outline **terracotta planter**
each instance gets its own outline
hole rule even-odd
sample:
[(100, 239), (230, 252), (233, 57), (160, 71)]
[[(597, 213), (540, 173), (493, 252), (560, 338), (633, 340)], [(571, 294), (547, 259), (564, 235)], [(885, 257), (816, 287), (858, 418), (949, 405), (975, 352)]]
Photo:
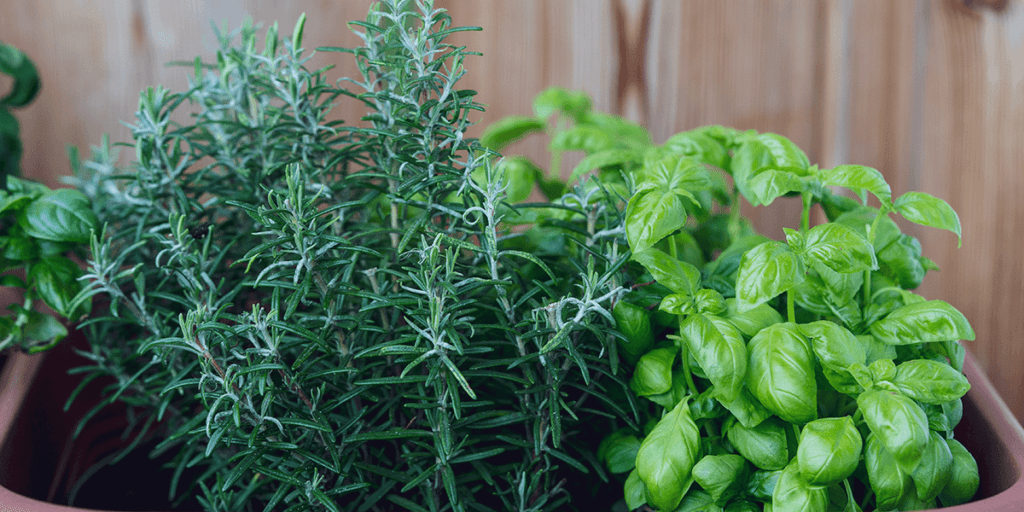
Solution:
[[(118, 422), (119, 411), (112, 411), (95, 420), (97, 427), (86, 430), (76, 441), (70, 437), (79, 416), (88, 408), (82, 400), (66, 414), (62, 409), (68, 394), (77, 385), (75, 376), (66, 375), (67, 369), (81, 364), (66, 342), (54, 352), (32, 356), (12, 354), (0, 373), (0, 512), (66, 512), (87, 510), (48, 503), (43, 500), (63, 497), (77, 478), (94, 462), (114, 452), (125, 443), (119, 439), (123, 421)], [(979, 368), (972, 355), (968, 352), (964, 369), (973, 389), (965, 396), (963, 420), (956, 430), (956, 438), (964, 444), (977, 459), (981, 474), (981, 487), (973, 503), (942, 509), (951, 512), (1019, 512), (1024, 510), (1024, 431)]]

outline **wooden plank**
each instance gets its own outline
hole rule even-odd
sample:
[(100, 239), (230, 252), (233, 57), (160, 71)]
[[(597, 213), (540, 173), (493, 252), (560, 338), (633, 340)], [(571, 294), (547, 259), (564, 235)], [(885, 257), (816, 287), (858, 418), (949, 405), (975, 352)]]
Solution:
[(1024, 345), (1019, 338), (1024, 331), (1024, 241), (1024, 208), (1020, 199), (1024, 193), (1024, 153), (1018, 135), (1024, 132), (1024, 50), (1021, 36), (1024, 32), (1024, 3), (1016, 0), (1001, 10), (969, 10), (954, 2), (933, 3), (928, 15), (929, 22), (921, 145), (916, 150), (921, 163), (919, 174), (912, 179), (917, 188), (948, 200), (960, 214), (964, 235), (963, 248), (957, 249), (953, 235), (933, 229), (920, 230), (925, 252), (933, 257), (943, 271), (927, 280), (920, 291), (927, 296), (946, 300), (966, 314), (977, 332), (977, 341), (967, 343), (1017, 417), (1024, 417), (1024, 384), (1020, 362), (1024, 359)]

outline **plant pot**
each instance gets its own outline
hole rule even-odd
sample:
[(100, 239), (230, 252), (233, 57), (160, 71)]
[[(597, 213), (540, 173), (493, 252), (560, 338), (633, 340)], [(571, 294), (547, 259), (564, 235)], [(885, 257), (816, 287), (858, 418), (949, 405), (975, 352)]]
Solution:
[[(19, 353), (11, 354), (0, 375), (0, 510), (7, 512), (64, 512), (87, 510), (49, 503), (43, 500), (65, 499), (75, 482), (90, 466), (127, 444), (119, 436), (124, 427), (123, 411), (113, 407), (92, 420), (93, 424), (76, 439), (70, 439), (77, 421), (91, 405), (81, 398), (96, 397), (102, 384), (90, 385), (67, 413), (62, 410), (68, 395), (77, 385), (77, 377), (67, 375), (67, 370), (85, 362), (71, 350), (72, 345), (83, 341), (76, 332), (71, 343), (65, 343), (51, 352), (31, 356)], [(979, 465), (981, 484), (975, 502), (943, 509), (949, 512), (1018, 512), (1024, 509), (1024, 431), (968, 351), (963, 369), (973, 387), (963, 399), (963, 419), (955, 431), (956, 438), (974, 455)], [(102, 490), (110, 498), (128, 494), (119, 502), (140, 510), (154, 510), (161, 505), (159, 493), (120, 480), (117, 489)], [(158, 465), (144, 460), (134, 474), (149, 482), (160, 478), (157, 474)], [(131, 501), (133, 493), (143, 500)]]

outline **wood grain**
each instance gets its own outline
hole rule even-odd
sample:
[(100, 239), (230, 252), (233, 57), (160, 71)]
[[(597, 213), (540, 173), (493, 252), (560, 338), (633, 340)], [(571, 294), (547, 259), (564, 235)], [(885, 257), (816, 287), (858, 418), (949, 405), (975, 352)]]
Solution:
[[(806, 150), (812, 161), (827, 167), (855, 162), (881, 169), (897, 194), (918, 189), (946, 199), (960, 214), (965, 236), (962, 249), (950, 233), (903, 223), (943, 270), (928, 276), (919, 292), (958, 306), (972, 322), (979, 338), (968, 344), (1018, 417), (1024, 417), (1024, 222), (1024, 148), (1019, 140), (1024, 131), (1024, 0), (774, 0), (671, 1), (655, 0), (438, 0), (438, 6), (449, 9), (458, 25), (480, 25), (485, 31), (457, 34), (453, 41), (485, 55), (468, 59), (464, 87), (475, 89), (488, 109), (472, 133), (504, 115), (530, 113), (532, 96), (552, 85), (585, 90), (594, 97), (596, 107), (647, 124), (658, 142), (679, 131), (713, 123), (785, 134)], [(115, 140), (130, 140), (120, 120), (131, 121), (140, 90), (159, 83), (178, 90), (187, 84), (185, 70), (163, 66), (168, 60), (213, 59), (215, 42), (208, 20), (234, 27), (247, 17), (264, 22), (278, 21), (286, 34), (300, 13), (307, 12), (306, 47), (357, 45), (345, 22), (363, 17), (370, 1), (191, 0), (171, 3), (152, 0), (4, 0), (0, 5), (0, 38), (27, 51), (43, 72), (44, 89), (35, 104), (17, 113), (23, 124), (26, 174), (54, 186), (67, 171), (65, 145), (94, 145), (105, 132)], [(800, 206), (782, 200), (754, 214), (756, 226), (772, 236), (781, 236), (780, 226), (793, 224)], [(349, 55), (321, 54), (312, 65), (338, 64), (332, 76), (355, 73)], [(546, 163), (545, 141), (534, 137), (509, 149)], [(338, 115), (351, 120), (363, 115), (358, 105), (342, 104)], [(568, 158), (561, 172), (572, 169)]]

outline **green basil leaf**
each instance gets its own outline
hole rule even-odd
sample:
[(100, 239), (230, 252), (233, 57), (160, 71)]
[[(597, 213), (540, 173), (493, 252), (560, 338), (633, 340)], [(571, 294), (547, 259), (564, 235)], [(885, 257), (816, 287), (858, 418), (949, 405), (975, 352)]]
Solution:
[(624, 355), (627, 362), (634, 366), (639, 358), (649, 350), (654, 343), (649, 313), (642, 307), (621, 300), (612, 308), (612, 316), (616, 323), (617, 330), (624, 336), (625, 340), (618, 339), (619, 347)]
[(0, 99), (0, 107), (11, 108), (18, 108), (23, 107), (30, 103), (40, 90), (41, 86), (39, 75), (35, 65), (25, 54), (15, 47), (0, 43), (0, 72), (13, 78), (14, 82), (10, 92)]
[(770, 501), (776, 485), (783, 471), (782, 469), (774, 470), (759, 470), (753, 472), (748, 479), (745, 486), (745, 492), (755, 499), (762, 501)]
[(689, 350), (703, 370), (706, 376), (716, 387), (719, 396), (731, 401), (737, 398), (744, 384), (748, 358), (746, 345), (739, 331), (726, 320), (713, 316), (698, 314), (689, 317), (680, 324), (680, 337), (686, 344)]
[(947, 364), (931, 360), (919, 359), (903, 362), (897, 366), (895, 376), (892, 381), (899, 390), (911, 398), (920, 402), (937, 405), (947, 403), (960, 398), (970, 389), (970, 385), (964, 375)]
[(866, 355), (863, 345), (850, 331), (832, 322), (823, 320), (799, 325), (800, 332), (810, 340), (814, 352), (823, 366), (838, 372), (845, 372), (850, 365), (857, 364), (866, 364)]
[(959, 423), (962, 418), (963, 408), (961, 399), (957, 399), (946, 403), (937, 405), (923, 403), (922, 408), (925, 412), (928, 419), (929, 428), (934, 431), (943, 432), (951, 432)]
[(907, 304), (890, 313), (886, 317), (871, 324), (870, 331), (875, 338), (887, 344), (898, 345), (955, 340), (975, 340), (975, 334), (969, 323), (963, 314), (944, 301), (933, 300), (924, 302)]
[(586, 173), (594, 169), (601, 169), (616, 166), (621, 166), (625, 167), (629, 164), (637, 163), (642, 159), (642, 155), (639, 151), (632, 149), (613, 148), (597, 152), (589, 155), (582, 159), (578, 165), (574, 168), (567, 182), (573, 184)]
[(705, 165), (694, 159), (673, 154), (670, 154), (646, 165), (637, 173), (637, 183), (638, 191), (648, 188), (656, 188), (668, 192), (672, 192), (695, 200), (694, 192), (709, 190), (714, 187), (714, 180), (711, 173)]
[(772, 512), (815, 512), (827, 510), (828, 500), (828, 493), (827, 488), (814, 485), (803, 478), (795, 460), (784, 469), (775, 487), (772, 498)]
[(544, 132), (546, 125), (545, 120), (534, 117), (510, 115), (488, 125), (480, 137), (479, 142), (484, 147), (500, 153), (509, 145), (521, 139), (531, 133), (537, 133)]
[(891, 510), (895, 508), (910, 489), (912, 482), (908, 473), (903, 470), (897, 462), (897, 457), (887, 449), (874, 433), (868, 435), (864, 452), (865, 464), (871, 487), (875, 494), (876, 505), (879, 510)]
[(757, 400), (779, 417), (791, 423), (805, 423), (817, 418), (817, 388), (814, 369), (814, 356), (808, 341), (800, 332), (795, 323), (781, 323), (764, 328), (752, 338), (748, 347), (749, 361), (745, 383)]
[(646, 504), (646, 488), (636, 469), (632, 469), (625, 482), (624, 487), (625, 501), (629, 510), (635, 510)]
[(25, 193), (19, 193), (5, 194), (0, 190), (0, 214), (16, 212), (31, 203), (33, 199), (32, 195)]
[(503, 173), (506, 190), (506, 200), (511, 203), (516, 203), (526, 200), (532, 192), (535, 184), (542, 176), (543, 171), (528, 158), (520, 156), (502, 158), (498, 165), (499, 171)]
[(787, 138), (781, 135), (773, 133), (763, 133), (756, 136), (756, 140), (769, 152), (773, 160), (774, 168), (779, 169), (791, 170), (802, 176), (807, 174), (807, 170), (810, 166), (809, 160), (805, 153), (795, 144)]
[(693, 488), (688, 491), (673, 512), (722, 512), (723, 509), (715, 503), (710, 494), (703, 490), (698, 488)]
[(826, 485), (842, 481), (852, 475), (860, 460), (863, 443), (861, 436), (850, 416), (822, 418), (810, 422), (802, 428), (797, 454), (797, 460), (800, 472), (805, 480), (814, 485)]
[(923, 192), (909, 192), (896, 199), (893, 203), (893, 208), (906, 219), (917, 224), (953, 231), (958, 237), (958, 245), (962, 243), (961, 230), (961, 225), (958, 215), (946, 201)]
[(706, 455), (693, 467), (692, 474), (696, 483), (710, 495), (711, 501), (721, 504), (738, 494), (744, 481), (748, 466), (746, 461), (742, 456), (734, 454), (725, 454), (721, 455)]
[(725, 299), (719, 292), (709, 289), (702, 289), (696, 292), (693, 300), (695, 309), (697, 313), (712, 315), (719, 315), (726, 312), (727, 308)]
[(897, 352), (895, 346), (883, 343), (870, 334), (857, 335), (858, 340), (864, 349), (866, 356), (865, 364), (870, 364), (877, 360), (884, 359), (894, 360), (897, 356)]
[(636, 458), (636, 470), (646, 488), (648, 500), (658, 509), (673, 510), (680, 503), (692, 479), (691, 471), (699, 455), (700, 445), (700, 434), (690, 415), (687, 400), (683, 400), (659, 421), (652, 432), (643, 440)]
[(674, 293), (665, 296), (661, 301), (659, 305), (659, 310), (675, 315), (682, 316), (687, 316), (695, 312), (693, 297), (683, 294)]
[[(650, 395), (644, 397), (661, 406), (666, 410), (671, 410), (684, 398), (691, 395), (686, 383), (685, 374), (680, 366), (672, 370), (672, 382), (671, 387), (667, 392), (658, 394)], [(701, 418), (694, 416), (694, 403), (701, 403), (696, 399), (691, 404), (691, 415), (696, 420)]]
[(16, 236), (10, 237), (0, 237), (0, 257), (7, 260), (24, 262), (38, 259), (41, 253), (41, 249), (40, 245), (35, 239)]
[(952, 476), (953, 464), (953, 457), (950, 449), (944, 438), (934, 431), (930, 435), (930, 440), (920, 463), (911, 473), (917, 492), (917, 497), (924, 502), (935, 499), (946, 486)]
[(896, 372), (896, 366), (893, 360), (885, 359), (880, 359), (870, 363), (868, 366), (870, 372), (874, 383), (890, 382), (895, 378)]
[(977, 491), (980, 483), (978, 466), (976, 460), (962, 444), (953, 439), (946, 439), (947, 443), (953, 458), (950, 479), (938, 496), (939, 501), (946, 507), (962, 504), (971, 500)]
[(850, 228), (841, 224), (827, 223), (812, 228), (807, 232), (804, 250), (806, 255), (827, 267), (839, 273), (847, 273), (860, 272), (877, 268), (877, 263), (872, 245), (863, 237)]
[(624, 473), (632, 471), (635, 467), (635, 459), (641, 443), (640, 439), (633, 435), (629, 429), (621, 429), (605, 438), (599, 446), (597, 454), (599, 460), (605, 463), (611, 473)]
[(798, 175), (789, 172), (771, 169), (767, 169), (757, 173), (748, 180), (748, 186), (754, 198), (750, 201), (753, 206), (769, 205), (777, 198), (792, 192), (802, 192), (807, 185)]
[[(868, 228), (874, 225), (875, 220), (879, 213), (878, 209), (865, 206), (857, 206), (857, 207), (837, 217), (832, 223), (844, 225), (853, 229), (868, 239)], [(873, 233), (874, 237), (872, 241), (876, 254), (883, 249), (894, 242), (901, 234), (899, 226), (886, 214), (879, 222)]]
[(727, 299), (726, 304), (727, 308), (726, 313), (726, 317), (742, 334), (748, 338), (752, 337), (763, 328), (782, 322), (784, 320), (779, 312), (766, 304), (761, 304), (753, 308), (741, 313), (737, 311), (737, 304), (735, 299)]
[(689, 297), (693, 297), (698, 289), (701, 281), (700, 271), (694, 266), (679, 260), (662, 251), (653, 248), (633, 253), (632, 259), (640, 263), (651, 273), (655, 280), (675, 293)]
[(923, 410), (911, 399), (899, 393), (875, 389), (864, 392), (856, 400), (870, 430), (886, 448), (890, 452), (896, 457), (896, 461), (904, 471), (912, 471), (920, 461), (929, 441), (929, 434), (927, 417)]
[(623, 146), (638, 149), (646, 148), (652, 146), (652, 138), (650, 132), (640, 124), (616, 115), (600, 112), (590, 112), (585, 119), (586, 123), (599, 128), (610, 136), (617, 146)]
[(66, 189), (57, 189), (47, 193), (26, 207), (18, 216), (18, 221), (27, 236), (58, 242), (88, 242), (92, 232), (98, 228), (98, 219), (90, 207), (89, 202), (85, 195), (76, 190)]
[(773, 414), (760, 403), (745, 386), (734, 400), (728, 400), (720, 396), (717, 389), (713, 388), (713, 397), (740, 422), (744, 427), (751, 428), (755, 427), (768, 418)]
[(58, 256), (45, 258), (31, 266), (27, 276), (29, 287), (34, 286), (35, 290), (48, 306), (64, 317), (71, 318), (73, 312), (69, 309), (73, 299), (83, 287), (77, 280), (82, 274), (81, 270), (74, 262), (67, 258)]
[(638, 192), (630, 199), (627, 205), (625, 215), (625, 229), (630, 249), (637, 253), (647, 250), (660, 241), (685, 225), (687, 214), (679, 195), (672, 192), (666, 192), (659, 189), (647, 189)]
[(662, 349), (650, 350), (639, 359), (629, 386), (639, 397), (664, 393), (670, 390), (672, 383), (672, 366), (677, 352), (673, 349)]
[(733, 500), (728, 503), (724, 509), (724, 512), (763, 512), (762, 506), (756, 502), (745, 500)]
[(586, 121), (592, 111), (592, 100), (586, 92), (566, 89), (561, 87), (551, 87), (536, 95), (533, 102), (533, 110), (536, 117), (546, 121), (554, 113), (558, 112), (571, 117), (577, 123)]
[(773, 241), (768, 241), (750, 250), (743, 255), (738, 272), (736, 283), (737, 310), (743, 313), (793, 288), (804, 280), (806, 271), (802, 260), (784, 243)]
[(857, 192), (862, 190), (870, 192), (876, 196), (882, 204), (889, 204), (891, 200), (891, 188), (879, 171), (873, 168), (859, 165), (842, 165), (831, 169), (818, 171), (817, 177), (824, 186), (838, 186), (847, 188)]
[(613, 141), (610, 135), (599, 127), (586, 124), (578, 124), (555, 135), (549, 144), (549, 151), (582, 151), (588, 154), (596, 153), (613, 147)]
[(668, 138), (663, 145), (674, 153), (685, 156), (694, 158), (700, 161), (723, 169), (727, 168), (729, 159), (728, 153), (721, 143), (706, 134), (694, 131), (686, 131), (674, 135)]
[(787, 441), (786, 426), (777, 418), (771, 417), (752, 427), (747, 427), (738, 422), (730, 426), (727, 431), (727, 437), (730, 442), (743, 457), (760, 469), (773, 470), (785, 468), (790, 460)]
[(920, 243), (917, 239), (906, 235), (900, 235), (896, 241), (883, 248), (877, 255), (879, 262), (879, 272), (898, 283), (903, 289), (914, 289), (920, 285), (927, 271), (924, 265), (925, 258), (921, 257), (922, 251)]

